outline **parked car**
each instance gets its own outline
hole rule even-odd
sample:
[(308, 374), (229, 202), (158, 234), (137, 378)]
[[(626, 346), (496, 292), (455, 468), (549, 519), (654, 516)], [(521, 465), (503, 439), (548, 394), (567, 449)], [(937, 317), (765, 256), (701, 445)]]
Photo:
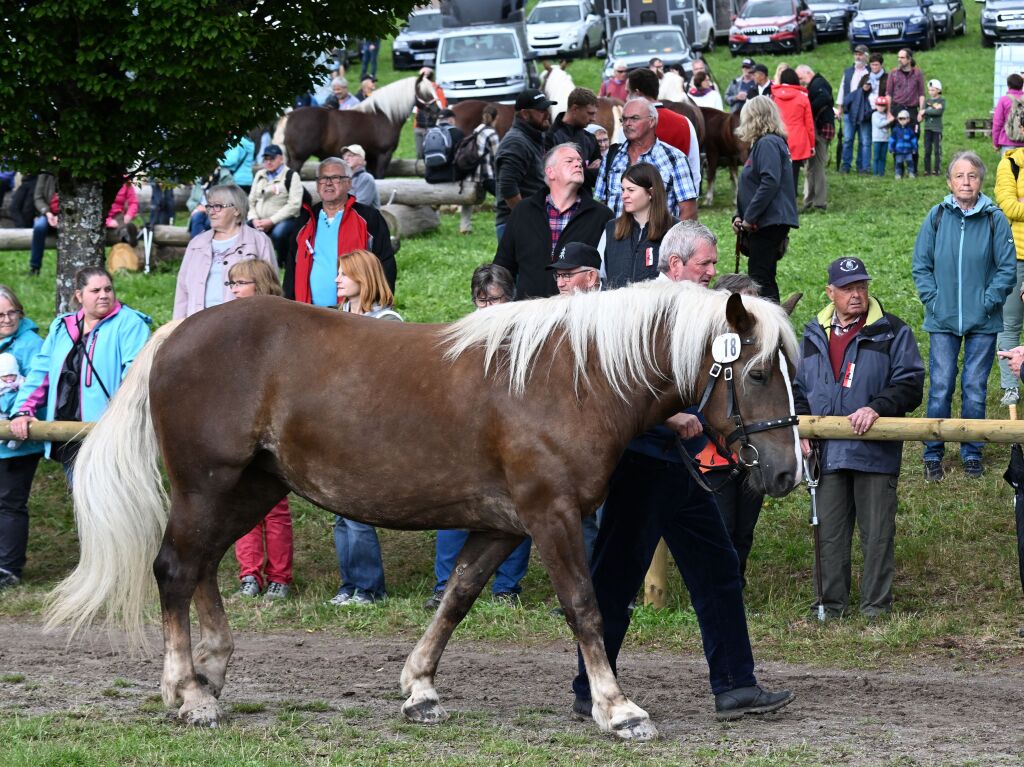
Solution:
[(960, 36), (966, 33), (966, 10), (962, 0), (937, 0), (928, 9), (929, 13), (933, 20), (937, 36), (946, 39), (950, 38), (955, 35)]
[(831, 38), (846, 38), (849, 24), (856, 10), (856, 5), (844, 0), (808, 0), (808, 4), (814, 16), (818, 39)]
[[(715, 39), (714, 19), (708, 8), (706, 0), (697, 0), (694, 9), (694, 0), (669, 0), (669, 22), (680, 26), (692, 50), (696, 51), (713, 52)], [(696, 20), (696, 30), (692, 29), (694, 16)]]
[(870, 48), (908, 48), (928, 51), (935, 46), (937, 34), (935, 24), (929, 12), (933, 0), (860, 0), (858, 10), (850, 24), (848, 38), (851, 49), (862, 43)]
[(517, 95), (529, 87), (536, 87), (536, 78), (531, 61), (535, 56), (525, 51), (515, 27), (506, 25), (470, 27), (445, 32), (439, 39), (434, 78), (444, 91), (449, 102), (471, 99), (490, 101), (514, 100)]
[(392, 43), (392, 58), (393, 68), (397, 70), (419, 69), (424, 66), (432, 66), (435, 60), (438, 42), (442, 29), (442, 16), (440, 10), (432, 9), (413, 10), (403, 27)]
[(535, 7), (526, 21), (527, 38), (530, 48), (542, 56), (579, 57), (588, 58), (602, 46), (604, 29), (601, 17), (594, 13), (588, 0), (546, 0)]
[(765, 52), (800, 52), (817, 46), (817, 32), (814, 16), (805, 0), (748, 0), (734, 19), (728, 36), (731, 55)]
[(608, 47), (608, 54), (602, 75), (606, 79), (612, 76), (614, 62), (622, 60), (630, 70), (649, 66), (650, 59), (656, 57), (662, 59), (666, 67), (680, 65), (688, 79), (692, 71), (693, 56), (680, 28), (674, 25), (643, 25), (645, 26), (624, 28), (615, 32)]
[(981, 30), (982, 46), (991, 47), (997, 42), (1018, 41), (1024, 39), (1024, 0), (989, 0), (985, 3), (981, 16)]

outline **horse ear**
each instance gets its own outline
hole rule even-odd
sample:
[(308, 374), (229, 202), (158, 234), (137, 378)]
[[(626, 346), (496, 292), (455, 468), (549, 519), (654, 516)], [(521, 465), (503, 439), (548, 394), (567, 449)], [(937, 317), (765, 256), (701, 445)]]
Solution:
[(567, 68), (570, 62), (566, 59), (562, 59), (560, 63), (560, 67), (564, 70)]
[(727, 301), (726, 310), (726, 318), (729, 325), (734, 331), (741, 335), (745, 335), (753, 328), (755, 321), (752, 315), (748, 313), (743, 303), (742, 296), (737, 293), (732, 293)]
[(551, 62), (548, 60), (543, 60), (542, 65), (545, 71), (549, 73), (550, 73), (552, 66), (551, 67)]
[(788, 297), (781, 305), (788, 316), (791, 316), (802, 297), (802, 292), (795, 292)]

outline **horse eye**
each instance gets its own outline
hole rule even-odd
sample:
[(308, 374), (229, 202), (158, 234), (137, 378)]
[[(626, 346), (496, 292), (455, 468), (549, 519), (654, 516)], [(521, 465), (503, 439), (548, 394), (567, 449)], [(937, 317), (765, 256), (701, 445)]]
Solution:
[(766, 381), (767, 377), (766, 372), (762, 369), (752, 369), (749, 374), (750, 378), (752, 378), (755, 382), (762, 383)]

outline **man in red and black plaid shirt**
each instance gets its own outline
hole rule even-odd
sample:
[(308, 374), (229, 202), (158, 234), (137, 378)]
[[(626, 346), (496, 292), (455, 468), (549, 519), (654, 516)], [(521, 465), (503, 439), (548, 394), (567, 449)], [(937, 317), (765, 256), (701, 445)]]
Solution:
[(827, 207), (827, 196), (828, 190), (825, 169), (829, 154), (829, 145), (835, 135), (835, 103), (832, 86), (822, 75), (815, 73), (808, 65), (799, 65), (796, 70), (801, 85), (807, 88), (815, 129), (815, 142), (814, 155), (807, 160), (803, 212), (825, 211)]
[(583, 163), (578, 146), (572, 143), (564, 143), (552, 148), (544, 158), (546, 188), (523, 200), (512, 209), (493, 262), (508, 269), (516, 279), (516, 300), (556, 295), (558, 291), (553, 271), (547, 268), (567, 244), (574, 242), (597, 246), (606, 224), (613, 216), (610, 210), (587, 194), (579, 193), (584, 182)]

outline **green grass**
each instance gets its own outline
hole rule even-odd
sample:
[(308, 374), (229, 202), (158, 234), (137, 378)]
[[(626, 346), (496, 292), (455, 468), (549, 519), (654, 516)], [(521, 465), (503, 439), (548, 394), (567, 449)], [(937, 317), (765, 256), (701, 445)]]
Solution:
[[(986, 448), (986, 477), (970, 482), (956, 471), (939, 487), (925, 485), (920, 476), (920, 445), (906, 445), (896, 537), (896, 610), (892, 618), (873, 625), (856, 618), (821, 626), (810, 619), (812, 551), (806, 493), (798, 491), (781, 500), (767, 499), (757, 531), (747, 575), (751, 633), (758, 661), (792, 661), (826, 668), (888, 667), (942, 657), (970, 666), (1019, 653), (1014, 637), (1020, 616), (1011, 492), (999, 477), (1009, 453), (1004, 446)], [(526, 710), (516, 714), (526, 727), (513, 730), (489, 717), (457, 716), (441, 729), (422, 729), (397, 723), (368, 739), (358, 726), (366, 709), (335, 710), (314, 700), (285, 704), (256, 701), (233, 703), (234, 712), (277, 717), (257, 725), (240, 719), (215, 732), (186, 731), (152, 715), (163, 708), (157, 698), (142, 700), (138, 716), (112, 720), (91, 712), (25, 717), (9, 711), (0, 717), (4, 765), (183, 764), (538, 764), (633, 764), (637, 752), (580, 730), (522, 742), (530, 721), (546, 713)], [(942, 179), (907, 181), (839, 176), (830, 170), (829, 214), (804, 217), (778, 273), (783, 294), (799, 290), (806, 296), (793, 317), (798, 329), (821, 307), (826, 264), (842, 254), (863, 256), (875, 278), (872, 290), (888, 309), (919, 329), (923, 314), (909, 274), (914, 237), (927, 210), (946, 192)], [(296, 597), (282, 604), (227, 602), (233, 628), (257, 631), (299, 629), (375, 637), (416, 637), (430, 619), (421, 606), (433, 583), (433, 533), (381, 531), (390, 600), (371, 610), (339, 610), (324, 604), (338, 586), (329, 514), (294, 499)], [(474, 217), (474, 234), (459, 235), (457, 215), (444, 214), (439, 232), (404, 240), (399, 255), (398, 308), (411, 322), (449, 321), (471, 311), (468, 283), (473, 267), (494, 257), (493, 214), (485, 209)], [(31, 500), (32, 528), (25, 586), (0, 595), (0, 616), (39, 616), (45, 592), (76, 564), (75, 528), (63, 476), (54, 464), (42, 465)], [(957, 148), (974, 148), (990, 164), (986, 190), (991, 190), (996, 157), (986, 139), (963, 139), (963, 120), (990, 113), (993, 53), (981, 50), (977, 29), (979, 5), (968, 3), (969, 33), (917, 57), (926, 77), (940, 77), (948, 104), (944, 148), (947, 160)], [(536, 558), (524, 583), (524, 609), (509, 610), (483, 597), (460, 627), (454, 639), (539, 644), (570, 637), (563, 621), (548, 615), (555, 598)], [(669, 610), (638, 609), (634, 617), (628, 644), (700, 657), (699, 632), (677, 572), (670, 567)], [(644, 764), (812, 765), (829, 761), (811, 747), (782, 752), (734, 749), (728, 742), (719, 748), (672, 749), (656, 744), (641, 752)], [(169, 320), (177, 265), (161, 265), (150, 275), (124, 274), (117, 277), (118, 297), (163, 322)], [(13, 287), (44, 330), (53, 310), (53, 283), (27, 278), (27, 253), (8, 253), (0, 263), (0, 281)], [(720, 175), (715, 205), (700, 215), (722, 238), (720, 272), (733, 269), (728, 180)], [(800, 57), (784, 57), (791, 65), (807, 62), (836, 85), (851, 56), (845, 42), (825, 45)], [(727, 50), (707, 57), (722, 89), (738, 67)], [(574, 62), (570, 69), (578, 85), (598, 87), (599, 60)], [(230, 552), (220, 567), (222, 590), (228, 595), (238, 586), (235, 564)], [(408, 75), (390, 71), (390, 47), (386, 42), (380, 58), (381, 84)], [(990, 415), (1005, 415), (997, 404), (998, 377), (990, 379)], [(113, 698), (131, 694), (123, 680), (114, 680), (104, 692)], [(411, 122), (403, 134), (398, 155), (412, 157)], [(21, 684), (23, 674), (5, 673), (0, 683)], [(54, 273), (54, 252), (47, 252), (43, 274)], [(781, 57), (759, 57), (772, 71)]]

